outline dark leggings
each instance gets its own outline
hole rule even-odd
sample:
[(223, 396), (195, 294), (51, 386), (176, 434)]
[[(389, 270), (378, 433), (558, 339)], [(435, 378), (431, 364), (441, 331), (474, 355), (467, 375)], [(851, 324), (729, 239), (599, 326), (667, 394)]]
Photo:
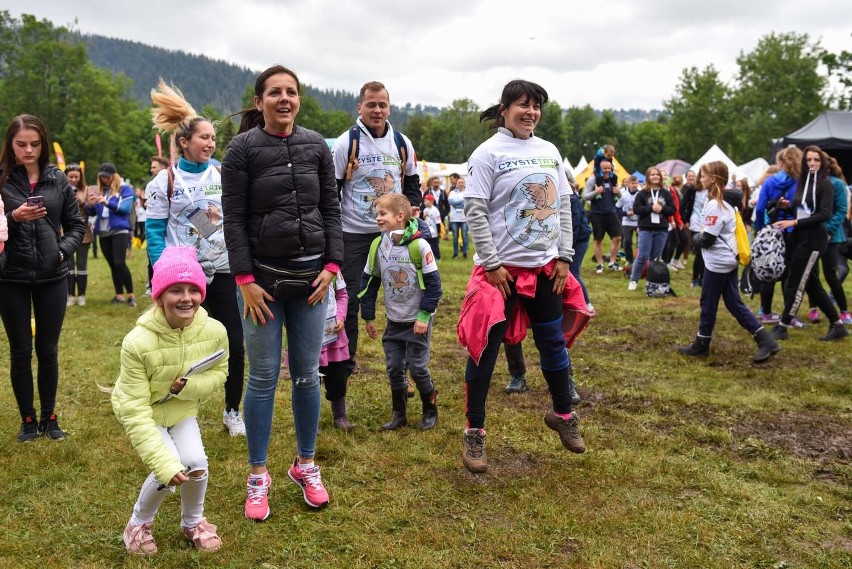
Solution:
[(68, 275), (68, 296), (85, 296), (87, 287), (87, 273), (88, 255), (91, 244), (81, 244), (67, 261), (69, 270)]
[(120, 233), (109, 236), (103, 236), (99, 238), (101, 251), (110, 268), (115, 294), (119, 295), (124, 293), (133, 294), (133, 289), (132, 276), (126, 262), (129, 238), (129, 233)]
[[(774, 297), (775, 285), (777, 281), (771, 282), (761, 282), (760, 287), (760, 294), (761, 308), (764, 314), (772, 314), (772, 305)], [(782, 292), (790, 269), (792, 254), (795, 247), (791, 232), (784, 232), (783, 235), (785, 243), (785, 269), (779, 280), (782, 284)]]
[[(848, 306), (844, 290), (839, 275), (839, 266), (841, 257), (839, 251), (840, 243), (830, 243), (822, 257), (821, 262), (825, 280), (832, 294), (834, 301), (839, 308), (841, 312), (848, 312)], [(816, 307), (816, 300), (809, 292), (808, 296), (809, 302), (809, 307)]]
[(718, 273), (705, 269), (702, 284), (700, 303), (699, 335), (705, 337), (712, 337), (716, 322), (720, 299), (724, 301), (726, 308), (737, 321), (739, 325), (752, 335), (760, 328), (760, 324), (742, 300), (738, 289), (737, 268), (727, 273)]
[(327, 366), (320, 366), (319, 370), (324, 376), (323, 380), (325, 387), (325, 396), (326, 400), (333, 402), (346, 396), (348, 372), (347, 369), (347, 360), (336, 362), (329, 362)]
[[(692, 280), (700, 282), (702, 281), (704, 270), (704, 264), (702, 250), (700, 247), (693, 247), (693, 259)], [(691, 231), (691, 236), (694, 241), (694, 238), (699, 232)]]
[(487, 345), (481, 356), (479, 366), (469, 356), (465, 376), (466, 398), (466, 415), (469, 428), (484, 428), (486, 399), (500, 347), (508, 327), (508, 319), (516, 302), (520, 302), (531, 321), (535, 343), (540, 355), (542, 373), (548, 385), (555, 412), (562, 414), (571, 412), (569, 385), (570, 362), (561, 330), (562, 306), (562, 296), (552, 293), (553, 282), (542, 273), (538, 275), (534, 299), (517, 296), (513, 283), (509, 283), (511, 293), (506, 302), (506, 320), (494, 325), (489, 332)]
[(239, 410), (243, 394), (245, 358), (243, 331), (237, 300), (236, 284), (233, 276), (229, 273), (215, 273), (213, 280), (207, 286), (206, 298), (202, 304), (211, 317), (221, 322), (225, 327), (228, 338), (229, 348), (228, 375), (225, 384), (225, 404), (226, 410)]
[(679, 247), (682, 250), (680, 231), (675, 228), (668, 232), (667, 240), (663, 250), (662, 257), (663, 261), (667, 264), (671, 262), (674, 256), (675, 252)]
[(638, 226), (632, 226), (622, 225), (622, 247), (625, 253), (625, 258), (628, 263), (632, 264), (635, 258), (633, 245), (635, 237), (638, 232)]
[(817, 306), (823, 311), (830, 323), (836, 323), (839, 319), (839, 314), (819, 281), (818, 273), (816, 267), (821, 252), (813, 249), (807, 242), (802, 242), (796, 245), (791, 257), (787, 279), (784, 288), (785, 309), (781, 320), (783, 324), (789, 325), (799, 309), (805, 291), (813, 297)]
[(22, 419), (28, 416), (35, 417), (32, 361), (33, 341), (31, 318), (35, 318), (35, 350), (38, 361), (37, 368), (37, 378), (42, 420), (54, 412), (59, 373), (58, 358), (58, 342), (66, 309), (67, 281), (64, 277), (56, 281), (40, 284), (0, 283), (0, 313), (10, 346), (10, 374), (13, 390)]

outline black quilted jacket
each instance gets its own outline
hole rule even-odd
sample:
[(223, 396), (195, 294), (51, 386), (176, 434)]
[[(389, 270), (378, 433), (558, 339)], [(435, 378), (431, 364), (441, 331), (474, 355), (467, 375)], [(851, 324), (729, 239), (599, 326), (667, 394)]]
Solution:
[(316, 132), (296, 126), (288, 138), (276, 137), (257, 127), (233, 137), (222, 163), (224, 230), (232, 274), (253, 274), (253, 258), (274, 264), (276, 259), (290, 259), (307, 255), (322, 254), (325, 261), (341, 264), (343, 259), (343, 241), (340, 217), (340, 206), (331, 153), (324, 139)]

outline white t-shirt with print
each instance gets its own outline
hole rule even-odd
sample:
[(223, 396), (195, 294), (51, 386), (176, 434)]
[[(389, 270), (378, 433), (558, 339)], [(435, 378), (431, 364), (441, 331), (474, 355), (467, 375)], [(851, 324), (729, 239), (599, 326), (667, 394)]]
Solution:
[(466, 222), (466, 219), (464, 211), (464, 205), (465, 197), (464, 193), (457, 190), (458, 189), (452, 189), (448, 195), (448, 202), (450, 209), (449, 218), (449, 222), (454, 223), (462, 223)]
[(429, 228), (430, 234), (433, 238), (437, 238), (439, 235), (438, 225), (442, 223), (440, 212), (436, 206), (432, 205), (423, 209), (423, 218)]
[(166, 239), (166, 246), (188, 246), (197, 250), (198, 260), (210, 280), (215, 272), (230, 272), (227, 249), (225, 243), (223, 228), (222, 187), (220, 174), (216, 168), (211, 165), (202, 172), (192, 173), (173, 167), (174, 176), (174, 191), (170, 202), (168, 198), (168, 170), (161, 171), (149, 185), (146, 191), (149, 195), (147, 206), (147, 218), (152, 219), (168, 219)]
[[(341, 199), (341, 215), (342, 231), (349, 233), (377, 233), (375, 204), (375, 199), (388, 193), (402, 193), (402, 183), (400, 155), (395, 142), (392, 126), (388, 123), (388, 132), (381, 138), (375, 139), (359, 117), (357, 124), (361, 131), (359, 140), (358, 167), (352, 170), (351, 179), (344, 183)], [(341, 180), (345, 178), (349, 155), (350, 134), (348, 129), (335, 142), (332, 149), (336, 179)], [(414, 149), (409, 139), (402, 135), (407, 148), (407, 162), (405, 166), (405, 175), (410, 176), (417, 173)]]
[[(561, 201), (570, 199), (571, 189), (562, 167), (562, 159), (554, 144), (539, 138), (517, 139), (501, 130), (483, 143), (473, 152), (468, 163), (470, 174), (465, 192), (467, 198), (483, 198), (489, 201), (489, 220), (493, 241), (501, 262), (511, 266), (526, 267), (540, 267), (558, 256), (558, 245), (561, 231), (559, 214)], [(477, 253), (474, 257), (474, 263), (480, 265), (481, 261)]]
[[(383, 232), (376, 256), (377, 271), (381, 275), (387, 319), (394, 322), (414, 322), (417, 318), (423, 293), (419, 285), (416, 265), (411, 261), (408, 244), (395, 245), (389, 233)], [(419, 238), (417, 242), (421, 253), (422, 270), (424, 274), (434, 272), (438, 270), (431, 248), (425, 239)], [(369, 272), (369, 259), (363, 271)]]
[(703, 231), (709, 234), (716, 235), (717, 239), (711, 247), (702, 250), (705, 268), (716, 273), (729, 273), (737, 267), (738, 263), (736, 255), (737, 247), (735, 233), (736, 224), (734, 208), (728, 204), (717, 200), (708, 200), (704, 206), (703, 213)]
[(699, 191), (697, 189), (694, 194), (693, 210), (688, 223), (689, 230), (695, 232), (700, 232), (704, 221), (703, 210), (708, 200), (708, 191), (704, 190)]

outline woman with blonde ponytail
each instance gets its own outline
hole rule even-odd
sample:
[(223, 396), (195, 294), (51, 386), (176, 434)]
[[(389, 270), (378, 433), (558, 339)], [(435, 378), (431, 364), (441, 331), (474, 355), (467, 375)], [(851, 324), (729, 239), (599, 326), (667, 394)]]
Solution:
[(209, 162), (217, 144), (215, 128), (209, 119), (199, 116), (176, 87), (168, 85), (162, 79), (150, 94), (154, 105), (151, 112), (154, 129), (173, 134), (180, 158), (176, 164), (158, 174), (149, 186), (150, 194), (147, 206), (146, 231), (150, 261), (153, 266), (167, 246), (188, 246), (194, 248), (207, 280), (207, 295), (202, 305), (211, 316), (225, 325), (229, 341), (229, 367), (225, 390), (225, 406), (222, 422), (232, 436), (245, 436), (245, 428), (239, 409), (242, 396), (245, 359), (242, 328), (236, 297), (236, 285), (230, 267), (223, 229), (222, 185), (219, 171)]

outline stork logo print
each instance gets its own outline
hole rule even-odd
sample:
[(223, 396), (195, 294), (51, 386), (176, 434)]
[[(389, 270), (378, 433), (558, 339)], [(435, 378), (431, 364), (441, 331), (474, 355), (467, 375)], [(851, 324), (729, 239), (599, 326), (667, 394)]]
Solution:
[(389, 170), (381, 169), (375, 169), (362, 176), (353, 186), (353, 202), (356, 216), (366, 222), (375, 222), (376, 215), (375, 204), (375, 200), (382, 196), (393, 192), (397, 190), (395, 180)]
[(406, 302), (412, 298), (416, 292), (417, 288), (416, 278), (403, 267), (395, 265), (389, 267), (384, 271), (383, 280), (388, 299), (397, 302)]
[(530, 174), (522, 179), (514, 188), (509, 202), (504, 211), (506, 226), (513, 240), (523, 247), (533, 250), (546, 250), (559, 236), (559, 220), (558, 216), (559, 202), (555, 180), (549, 174)]

